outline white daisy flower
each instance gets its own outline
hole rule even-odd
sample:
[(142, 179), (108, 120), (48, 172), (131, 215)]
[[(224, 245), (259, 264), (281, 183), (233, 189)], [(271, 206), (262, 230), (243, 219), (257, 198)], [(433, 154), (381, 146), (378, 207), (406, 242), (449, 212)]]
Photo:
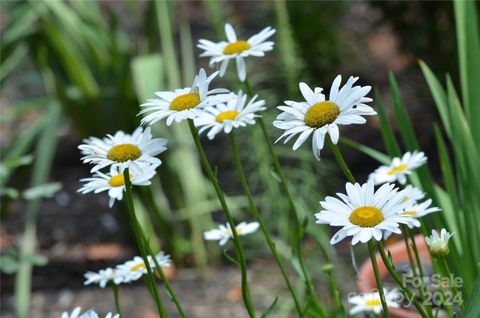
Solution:
[(170, 126), (174, 121), (178, 123), (186, 119), (193, 119), (199, 115), (201, 108), (212, 103), (220, 102), (228, 98), (228, 90), (224, 89), (217, 89), (209, 90), (209, 85), (213, 79), (217, 76), (218, 72), (216, 72), (207, 77), (205, 70), (202, 68), (196, 76), (191, 87), (181, 89), (177, 89), (173, 91), (161, 91), (154, 93), (158, 98), (154, 99), (150, 99), (145, 103), (141, 105), (142, 109), (139, 114), (146, 114), (142, 120), (142, 124), (146, 123), (151, 125), (162, 119), (166, 118), (166, 125)]
[(95, 284), (99, 284), (100, 288), (105, 288), (110, 281), (117, 285), (123, 282), (125, 277), (124, 277), (123, 273), (117, 271), (111, 268), (101, 269), (99, 272), (93, 272), (89, 271), (84, 274), (85, 279), (84, 285)]
[[(61, 318), (99, 318), (98, 314), (92, 309), (91, 309), (84, 313), (80, 315), (81, 311), (81, 307), (76, 307), (71, 313), (65, 312), (62, 313)], [(106, 318), (120, 318), (120, 315), (118, 314), (113, 315), (112, 313), (108, 313), (105, 317)]]
[[(354, 306), (350, 309), (349, 314), (352, 315), (363, 312), (373, 312), (378, 315), (383, 311), (383, 309), (379, 293), (377, 292), (361, 294), (356, 296), (351, 297), (347, 300)], [(395, 289), (389, 291), (386, 289), (384, 289), (384, 293), (387, 305), (390, 308), (400, 308), (399, 300), (401, 294)]]
[[(109, 173), (103, 173), (98, 171), (94, 173), (93, 177), (81, 179), (80, 181), (86, 183), (77, 191), (84, 194), (92, 192), (97, 193), (107, 191), (110, 198), (109, 203), (109, 207), (112, 207), (115, 200), (121, 201), (123, 197), (123, 193), (125, 190), (125, 182), (123, 173), (126, 167), (112, 165)], [(130, 178), (132, 185), (141, 186), (147, 186), (151, 184), (150, 179), (156, 174), (155, 169), (159, 166), (155, 165), (138, 165), (130, 167)]]
[(167, 140), (162, 138), (152, 138), (151, 128), (149, 127), (143, 130), (143, 127), (138, 127), (131, 135), (120, 131), (116, 132), (113, 136), (109, 135), (102, 139), (92, 137), (85, 139), (83, 144), (78, 147), (84, 156), (82, 159), (84, 163), (89, 163), (95, 165), (91, 171), (94, 172), (110, 165), (121, 165), (127, 167), (131, 165), (144, 164), (160, 165), (161, 161), (154, 157), (166, 150)]
[[(226, 244), (230, 238), (233, 238), (233, 234), (229, 223), (224, 224), (226, 225), (220, 224), (218, 229), (214, 229), (204, 232), (204, 240), (219, 240), (219, 245), (222, 246)], [(259, 227), (259, 222), (253, 222), (249, 223), (245, 222), (241, 222), (240, 224), (236, 225), (235, 230), (238, 235), (247, 235), (255, 232)]]
[(407, 203), (412, 205), (417, 203), (417, 202), (425, 197), (425, 193), (421, 190), (418, 188), (411, 185), (409, 185), (405, 187), (403, 191), (405, 195), (404, 200)]
[(214, 138), (219, 132), (223, 131), (227, 134), (237, 128), (255, 124), (255, 118), (261, 116), (256, 114), (258, 112), (266, 109), (264, 100), (257, 100), (257, 94), (247, 102), (247, 96), (240, 91), (237, 95), (231, 93), (231, 98), (225, 103), (220, 103), (214, 106), (207, 106), (199, 116), (194, 120), (195, 126), (200, 127), (199, 133), (209, 130), (207, 135), (210, 140)]
[(444, 227), (440, 232), (440, 233), (432, 229), (432, 235), (425, 238), (427, 244), (432, 255), (433, 256), (439, 258), (444, 257), (449, 254), (449, 249), (448, 244), (449, 240), (453, 235), (453, 233), (449, 233)]
[(404, 199), (404, 192), (399, 190), (392, 184), (385, 184), (375, 191), (373, 182), (369, 182), (364, 185), (347, 183), (346, 188), (347, 194), (337, 193), (340, 200), (334, 197), (326, 196), (325, 201), (319, 202), (324, 210), (314, 215), (317, 219), (316, 223), (343, 227), (332, 238), (330, 242), (332, 245), (337, 243), (342, 240), (347, 236), (352, 236), (352, 246), (359, 242), (365, 243), (373, 238), (378, 241), (382, 239), (382, 236), (385, 231), (400, 233), (399, 224), (408, 224), (410, 217), (401, 214), (404, 210), (406, 206)]
[(421, 203), (417, 203), (406, 207), (402, 214), (408, 216), (410, 221), (406, 224), (410, 228), (416, 227), (420, 227), (420, 223), (417, 219), (431, 213), (441, 211), (441, 209), (437, 207), (430, 207), (432, 203), (432, 199), (429, 199)]
[(363, 124), (367, 121), (362, 116), (377, 114), (374, 110), (365, 104), (373, 100), (365, 96), (371, 91), (371, 86), (353, 86), (359, 77), (350, 77), (345, 85), (340, 88), (342, 78), (339, 74), (333, 82), (327, 99), (325, 94), (322, 93), (323, 89), (317, 86), (313, 91), (307, 84), (303, 83), (298, 84), (305, 101), (303, 102), (285, 101), (286, 105), (282, 105), (277, 107), (282, 112), (273, 123), (274, 126), (285, 131), (277, 140), (278, 141), (285, 137), (284, 143), (286, 143), (298, 134), (300, 134), (293, 146), (293, 150), (297, 150), (308, 138), (313, 133), (312, 150), (316, 158), (320, 160), (320, 152), (323, 148), (326, 134), (328, 133), (333, 143), (337, 144), (339, 137), (339, 130), (338, 125)]
[[(139, 256), (135, 256), (133, 259), (129, 260), (123, 264), (117, 265), (116, 270), (124, 276), (124, 282), (127, 283), (137, 280), (147, 273), (147, 269), (143, 258)], [(163, 252), (159, 252), (156, 256), (156, 260), (161, 267), (169, 267), (171, 264), (170, 256)], [(157, 266), (151, 256), (149, 254), (148, 258), (150, 267), (153, 269)]]
[(199, 44), (196, 46), (205, 51), (199, 57), (210, 57), (210, 67), (220, 63), (220, 77), (224, 76), (226, 70), (230, 60), (235, 59), (237, 68), (238, 77), (243, 82), (246, 78), (246, 73), (245, 58), (252, 56), (261, 57), (265, 55), (265, 52), (273, 50), (274, 41), (264, 41), (275, 33), (275, 29), (268, 27), (264, 29), (259, 33), (250, 37), (248, 40), (237, 39), (237, 36), (232, 26), (228, 22), (225, 26), (225, 31), (228, 41), (222, 41), (217, 43), (203, 39), (199, 40)]
[(427, 162), (427, 158), (423, 152), (414, 151), (412, 152), (408, 152), (403, 155), (401, 159), (397, 157), (393, 159), (390, 165), (386, 166), (381, 166), (372, 173), (369, 178), (374, 180), (375, 184), (380, 184), (388, 182), (395, 182), (397, 181), (401, 184), (405, 184), (407, 180), (406, 177), (408, 175), (414, 170)]

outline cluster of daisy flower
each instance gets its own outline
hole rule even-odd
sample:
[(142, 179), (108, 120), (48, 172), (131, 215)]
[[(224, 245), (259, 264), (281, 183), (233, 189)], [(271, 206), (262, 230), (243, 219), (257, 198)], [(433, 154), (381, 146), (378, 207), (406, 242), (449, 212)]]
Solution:
[[(129, 260), (122, 264), (117, 265), (115, 269), (109, 268), (103, 269), (98, 272), (90, 272), (85, 273), (85, 285), (94, 284), (98, 284), (101, 288), (105, 288), (110, 283), (117, 285), (124, 283), (130, 283), (139, 279), (143, 276), (147, 274), (147, 270), (146, 265), (142, 257), (136, 256), (133, 259)], [(148, 258), (150, 266), (152, 270), (156, 267), (156, 263), (162, 267), (169, 267), (171, 264), (170, 256), (160, 251), (155, 257), (155, 261), (149, 254)]]
[[(84, 163), (94, 164), (91, 170), (93, 177), (81, 179), (80, 181), (86, 183), (78, 191), (83, 194), (92, 192), (97, 193), (107, 191), (110, 198), (108, 206), (112, 207), (115, 200), (122, 200), (125, 187), (124, 171), (128, 168), (130, 180), (133, 185), (142, 186), (147, 186), (151, 184), (150, 180), (156, 173), (156, 169), (161, 163), (160, 159), (154, 157), (166, 150), (167, 140), (162, 138), (153, 138), (150, 128), (139, 127), (131, 134), (127, 134), (120, 130), (113, 135), (108, 135), (102, 139), (92, 137), (85, 139), (83, 144), (78, 147), (83, 155), (82, 159)], [(108, 171), (102, 172), (99, 170), (109, 168)]]

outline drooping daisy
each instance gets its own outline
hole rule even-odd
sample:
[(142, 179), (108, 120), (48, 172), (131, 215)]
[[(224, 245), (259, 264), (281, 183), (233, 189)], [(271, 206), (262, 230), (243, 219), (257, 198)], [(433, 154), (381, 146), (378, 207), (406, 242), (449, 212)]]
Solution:
[(337, 243), (342, 240), (347, 236), (352, 236), (352, 246), (359, 242), (365, 243), (373, 238), (378, 241), (382, 239), (382, 236), (385, 231), (400, 233), (399, 224), (407, 224), (409, 217), (401, 214), (404, 210), (406, 206), (404, 199), (404, 192), (399, 190), (392, 184), (385, 184), (375, 191), (373, 182), (370, 181), (362, 185), (347, 183), (346, 188), (347, 194), (337, 194), (341, 200), (331, 196), (327, 196), (324, 201), (320, 202), (323, 210), (314, 215), (317, 219), (316, 223), (343, 227), (332, 238), (330, 242), (332, 245)]
[[(125, 181), (123, 173), (126, 167), (112, 165), (108, 173), (103, 173), (98, 171), (94, 173), (93, 177), (81, 179), (80, 181), (86, 183), (77, 191), (83, 194), (92, 192), (97, 193), (107, 191), (110, 198), (109, 203), (109, 207), (112, 207), (115, 200), (121, 201), (123, 197), (123, 193), (125, 190)], [(151, 184), (150, 179), (156, 174), (155, 169), (159, 166), (142, 164), (140, 165), (132, 166), (130, 170), (130, 178), (132, 185), (141, 186), (147, 186)]]
[(145, 103), (141, 105), (142, 109), (139, 114), (145, 115), (142, 120), (142, 124), (147, 124), (151, 125), (162, 119), (166, 118), (166, 125), (170, 126), (174, 121), (178, 123), (186, 119), (193, 119), (198, 116), (201, 108), (211, 103), (220, 102), (228, 98), (228, 90), (224, 89), (215, 89), (209, 90), (209, 85), (213, 79), (217, 76), (218, 72), (216, 72), (207, 77), (205, 70), (202, 68), (196, 76), (191, 87), (181, 89), (177, 89), (173, 91), (161, 91), (154, 93), (158, 98), (154, 99), (150, 99)]
[(256, 114), (258, 112), (266, 109), (264, 100), (257, 100), (257, 94), (247, 102), (247, 96), (240, 91), (237, 95), (231, 93), (231, 98), (225, 103), (220, 103), (214, 106), (207, 106), (199, 116), (194, 120), (195, 126), (200, 127), (199, 133), (209, 130), (207, 134), (209, 139), (213, 139), (219, 132), (223, 131), (228, 134), (234, 129), (248, 125), (253, 125), (255, 122), (255, 118), (261, 116)]
[[(376, 314), (380, 314), (383, 309), (379, 293), (378, 292), (367, 293), (351, 297), (347, 300), (354, 306), (350, 309), (349, 314), (352, 315), (363, 312), (373, 312)], [(389, 291), (386, 289), (384, 289), (384, 293), (387, 305), (390, 308), (400, 308), (399, 300), (401, 294), (395, 289)]]
[(409, 217), (409, 221), (406, 225), (411, 228), (420, 226), (420, 223), (417, 219), (431, 213), (441, 211), (441, 209), (437, 207), (431, 207), (432, 201), (433, 200), (429, 199), (421, 203), (417, 203), (412, 205), (407, 206), (402, 213), (402, 215), (405, 215)]
[[(98, 314), (92, 309), (91, 309), (84, 313), (80, 315), (81, 311), (81, 307), (76, 307), (71, 313), (65, 312), (62, 313), (61, 318), (99, 318)], [(106, 318), (120, 318), (120, 315), (118, 314), (113, 315), (112, 313), (108, 313), (105, 317)]]
[[(146, 265), (142, 257), (136, 256), (132, 259), (127, 261), (123, 264), (118, 265), (115, 269), (125, 277), (123, 282), (128, 283), (137, 280), (147, 273)], [(156, 255), (156, 260), (161, 267), (169, 267), (171, 264), (170, 256), (164, 253), (165, 252), (161, 252)], [(151, 256), (149, 254), (148, 258), (150, 267), (153, 269), (157, 266)]]
[(333, 82), (327, 99), (325, 94), (322, 93), (323, 89), (317, 86), (313, 91), (306, 83), (300, 83), (299, 88), (305, 100), (304, 102), (285, 101), (285, 105), (276, 107), (283, 112), (279, 114), (273, 125), (278, 128), (286, 131), (278, 138), (276, 142), (285, 137), (284, 143), (286, 143), (298, 134), (300, 134), (293, 146), (293, 150), (298, 149), (313, 133), (312, 144), (312, 150), (316, 158), (320, 160), (320, 152), (323, 148), (326, 134), (328, 133), (333, 143), (337, 144), (339, 137), (339, 130), (338, 125), (363, 124), (367, 121), (362, 116), (377, 114), (374, 110), (365, 104), (373, 100), (365, 96), (371, 91), (371, 86), (353, 86), (359, 77), (350, 77), (345, 85), (340, 88), (342, 78), (339, 74)]
[(125, 278), (123, 273), (117, 271), (111, 268), (101, 269), (99, 272), (93, 272), (89, 271), (84, 274), (85, 279), (84, 285), (95, 284), (99, 284), (100, 288), (105, 288), (109, 282), (113, 281), (112, 282), (117, 285), (123, 282)]
[(250, 37), (248, 40), (238, 39), (233, 27), (228, 22), (225, 26), (225, 31), (228, 42), (224, 41), (216, 43), (202, 38), (197, 46), (205, 51), (199, 57), (210, 57), (210, 67), (220, 63), (220, 77), (224, 76), (226, 70), (230, 60), (235, 59), (237, 68), (238, 77), (243, 82), (246, 78), (245, 58), (252, 56), (261, 57), (265, 55), (265, 52), (273, 50), (274, 41), (264, 41), (275, 33), (275, 29), (268, 27), (264, 29), (259, 33)]
[(393, 159), (390, 165), (386, 166), (381, 166), (372, 173), (369, 178), (374, 180), (375, 184), (380, 184), (388, 182), (395, 182), (397, 181), (401, 184), (405, 184), (407, 180), (406, 177), (408, 175), (414, 170), (427, 162), (427, 158), (423, 152), (414, 151), (412, 152), (408, 152), (403, 155), (401, 159), (397, 157)]
[[(204, 240), (218, 240), (220, 246), (225, 245), (229, 239), (233, 237), (233, 234), (229, 223), (224, 224), (226, 225), (220, 224), (218, 229), (214, 229), (204, 232)], [(240, 222), (235, 228), (237, 235), (247, 235), (255, 232), (259, 227), (259, 222), (253, 222), (249, 223), (245, 222)]]
[(109, 135), (102, 139), (92, 137), (85, 139), (83, 144), (78, 147), (84, 156), (82, 158), (83, 162), (95, 165), (90, 172), (94, 172), (110, 165), (120, 165), (128, 167), (131, 165), (144, 164), (160, 165), (161, 161), (155, 156), (166, 150), (167, 140), (162, 138), (152, 138), (151, 128), (149, 127), (144, 130), (143, 127), (138, 127), (131, 135), (120, 131), (116, 132), (113, 136)]
[(440, 233), (432, 229), (432, 235), (425, 238), (427, 244), (431, 253), (435, 257), (440, 258), (444, 257), (449, 254), (449, 249), (448, 244), (449, 240), (453, 235), (453, 233), (449, 233), (444, 227), (440, 232)]

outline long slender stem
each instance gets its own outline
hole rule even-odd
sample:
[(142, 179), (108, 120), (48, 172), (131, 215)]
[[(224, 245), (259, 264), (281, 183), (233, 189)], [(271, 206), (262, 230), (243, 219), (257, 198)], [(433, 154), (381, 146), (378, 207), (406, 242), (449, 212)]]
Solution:
[(339, 147), (331, 142), (330, 138), (328, 135), (327, 141), (334, 155), (339, 166), (349, 182), (351, 183), (355, 183), (356, 182), (354, 177), (345, 161), (339, 149)]
[(239, 175), (240, 181), (243, 189), (247, 197), (249, 203), (250, 209), (255, 218), (259, 223), (262, 231), (269, 247), (276, 262), (280, 270), (294, 301), (297, 312), (299, 317), (303, 317), (302, 309), (295, 291), (291, 283), (287, 273), (283, 265), (277, 252), (275, 244), (271, 238), (262, 216), (261, 215), (256, 207), (247, 181), (244, 173), (235, 139), (234, 132), (230, 132), (229, 137), (231, 146), (234, 160), (237, 171)]
[(111, 285), (113, 291), (115, 304), (116, 312), (118, 314), (119, 314), (121, 318), (122, 316), (120, 304), (119, 297), (119, 289), (118, 285), (112, 282)]
[(143, 240), (140, 234), (138, 222), (136, 218), (131, 190), (132, 185), (130, 179), (130, 175), (129, 170), (130, 169), (126, 168), (123, 173), (125, 185), (125, 201), (127, 206), (130, 225), (132, 229), (142, 258), (143, 258), (145, 266), (147, 270), (147, 275), (146, 279), (148, 284), (154, 300), (157, 307), (157, 310), (161, 318), (167, 317), (166, 309), (159, 295), (156, 285), (154, 276), (148, 259)]
[[(427, 300), (427, 292), (426, 287), (423, 283), (425, 275), (424, 274), (423, 266), (421, 261), (416, 243), (413, 231), (405, 226), (404, 225), (403, 231), (404, 235), (405, 235), (409, 236), (412, 243), (412, 246), (414, 253), (419, 273), (421, 285), (420, 287), (421, 297), (423, 301)], [(425, 305), (427, 313), (429, 317), (433, 317), (433, 313), (432, 310), (431, 305), (427, 304)]]
[(381, 256), (382, 260), (388, 271), (391, 276), (397, 284), (407, 296), (409, 300), (411, 300), (415, 307), (421, 315), (423, 318), (427, 318), (428, 316), (422, 307), (415, 298), (415, 296), (403, 283), (395, 269), (391, 267), (390, 262), (386, 254), (385, 253), (383, 244), (380, 240), (378, 243), (378, 249)]
[(379, 272), (377, 261), (376, 262), (375, 248), (374, 244), (372, 240), (371, 239), (368, 243), (368, 247), (371, 261), (377, 286), (378, 291), (381, 301), (384, 314), (387, 317), (391, 317), (389, 312), (387, 303), (385, 297), (382, 281), (382, 279)]
[(227, 204), (223, 193), (219, 185), (216, 177), (209, 163), (204, 150), (200, 142), (197, 131), (192, 120), (190, 118), (188, 122), (191, 133), (201, 159), (202, 163), (213, 186), (229, 224), (233, 235), (233, 242), (238, 259), (241, 272), (242, 288), (242, 295), (245, 306), (250, 317), (255, 317), (255, 310), (252, 302), (247, 275), (247, 266), (246, 261), (239, 237), (235, 229), (235, 224)]
[(150, 246), (143, 233), (142, 234), (141, 232), (142, 238), (147, 249), (148, 254), (151, 256), (153, 260), (155, 265), (155, 269), (159, 274), (167, 290), (167, 292), (170, 298), (175, 305), (179, 313), (182, 318), (186, 318), (186, 315), (182, 306), (171, 286), (171, 285), (163, 270), (161, 265), (159, 264), (155, 254)]
[[(451, 285), (450, 287), (452, 291), (455, 295), (454, 300), (457, 299), (462, 299), (462, 298), (457, 289), (455, 283), (455, 279), (452, 279), (452, 275), (448, 265), (448, 263), (445, 257), (443, 257), (442, 260), (442, 262), (448, 277), (448, 281), (449, 281)], [(459, 304), (462, 310), (464, 309), (464, 306), (463, 301)]]
[[(295, 241), (294, 252), (298, 260), (305, 285), (309, 296), (316, 306), (322, 313), (324, 317), (326, 314), (317, 296), (309, 273), (307, 269), (303, 258), (302, 245), (302, 241), (304, 234), (304, 229), (297, 209), (293, 199), (287, 182), (277, 156), (273, 148), (272, 143), (264, 122), (262, 117), (258, 118), (258, 122), (262, 132), (263, 137), (267, 146), (268, 151), (270, 155), (277, 174), (280, 178), (280, 182), (285, 193), (294, 217), (295, 227), (297, 230)], [(244, 83), (247, 93), (251, 98), (254, 94), (250, 84), (247, 79)]]
[(407, 251), (409, 262), (414, 276), (418, 276), (415, 262), (413, 258), (413, 257), (410, 244), (409, 243), (409, 236), (407, 231), (407, 227), (403, 224), (401, 225), (403, 236), (402, 234)]

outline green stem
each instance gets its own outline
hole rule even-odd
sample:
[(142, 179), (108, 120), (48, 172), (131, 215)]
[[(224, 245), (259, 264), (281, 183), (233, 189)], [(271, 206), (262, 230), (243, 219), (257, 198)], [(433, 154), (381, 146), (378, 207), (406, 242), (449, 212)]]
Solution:
[[(448, 281), (450, 282), (451, 286), (452, 287), (450, 287), (455, 296), (454, 299), (461, 299), (463, 300), (457, 289), (455, 285), (455, 279), (452, 279), (452, 275), (448, 265), (448, 263), (445, 257), (443, 257), (442, 260), (442, 262), (448, 277)], [(459, 304), (462, 310), (464, 309), (464, 306), (463, 301)]]
[(403, 285), (403, 283), (398, 274), (395, 270), (390, 264), (390, 262), (386, 254), (385, 255), (384, 246), (383, 244), (380, 240), (378, 243), (378, 249), (381, 256), (383, 262), (389, 273), (394, 280), (397, 284), (407, 296), (409, 300), (411, 300), (415, 307), (423, 318), (427, 318), (428, 316), (422, 307), (415, 298), (415, 296), (407, 287)]
[(404, 240), (404, 242), (406, 246), (408, 256), (410, 265), (414, 276), (418, 276), (417, 273), (416, 265), (413, 259), (413, 257), (411, 249), (409, 242), (409, 238), (407, 230), (407, 225), (406, 227), (403, 223), (401, 226), (403, 235), (402, 236)]
[[(428, 291), (423, 283), (425, 277), (423, 267), (418, 250), (415, 239), (414, 234), (412, 230), (403, 225), (403, 229), (404, 236), (407, 235), (409, 236), (412, 243), (412, 248), (413, 248), (416, 261), (420, 277), (420, 282), (422, 282), (420, 287), (421, 297), (424, 302), (427, 298), (426, 294), (427, 294)], [(430, 304), (425, 304), (426, 310), (429, 317), (433, 317), (433, 314), (432, 309)]]
[(115, 304), (116, 311), (120, 316), (120, 317), (122, 316), (120, 304), (119, 299), (119, 289), (118, 285), (112, 282), (111, 281), (111, 286), (113, 291)]
[(141, 230), (135, 215), (135, 212), (131, 190), (132, 185), (130, 179), (130, 175), (129, 170), (130, 169), (126, 168), (123, 173), (125, 185), (125, 200), (128, 210), (129, 222), (134, 234), (140, 254), (144, 261), (147, 271), (147, 275), (146, 280), (149, 287), (150, 292), (151, 292), (157, 308), (157, 310), (161, 318), (167, 317), (167, 315), (163, 302), (162, 302), (157, 289), (154, 276), (145, 249), (142, 238), (140, 234)]
[(233, 237), (233, 242), (238, 259), (241, 272), (242, 288), (242, 294), (244, 303), (250, 317), (255, 317), (255, 312), (250, 293), (247, 274), (247, 268), (246, 259), (237, 233), (235, 230), (235, 224), (227, 204), (223, 193), (218, 183), (218, 181), (209, 163), (202, 145), (201, 145), (197, 130), (194, 125), (193, 120), (189, 119), (188, 120), (189, 127), (194, 141), (200, 156), (201, 161), (214, 188), (228, 222), (230, 226)]
[[(295, 224), (294, 225), (297, 230), (297, 235), (295, 239), (294, 253), (298, 260), (303, 278), (308, 294), (313, 302), (322, 314), (324, 316), (326, 316), (325, 312), (319, 301), (313, 285), (311, 277), (306, 268), (305, 262), (303, 258), (302, 245), (302, 241), (304, 234), (304, 229), (300, 220), (299, 214), (289, 189), (288, 184), (284, 175), (277, 156), (273, 148), (269, 135), (262, 117), (259, 117), (258, 122), (264, 139), (276, 171), (286, 195), (293, 215)], [(244, 83), (248, 96), (252, 98), (254, 94), (248, 79)]]
[(326, 139), (332, 151), (339, 166), (349, 182), (354, 184), (356, 182), (354, 177), (347, 165), (340, 151), (338, 146), (334, 144), (333, 143), (330, 138), (330, 136), (329, 135)]
[(384, 314), (387, 318), (391, 317), (389, 312), (387, 303), (385, 298), (383, 286), (381, 277), (378, 269), (378, 265), (376, 259), (375, 251), (375, 247), (372, 239), (368, 243), (368, 247), (373, 269), (376, 282), (381, 301)]
[(247, 197), (249, 203), (250, 209), (255, 218), (259, 223), (262, 231), (269, 247), (280, 270), (294, 301), (297, 312), (299, 317), (303, 317), (303, 313), (298, 298), (290, 281), (287, 273), (283, 265), (277, 252), (275, 244), (271, 238), (264, 221), (257, 208), (255, 204), (247, 181), (244, 173), (235, 139), (234, 132), (231, 132), (229, 135), (233, 156), (236, 168), (239, 175), (240, 181), (243, 189)]
[(170, 298), (175, 305), (179, 313), (182, 318), (186, 318), (186, 315), (184, 310), (175, 293), (172, 288), (170, 283), (158, 261), (155, 254), (144, 236), (141, 237), (144, 241), (148, 253), (152, 258), (155, 264), (155, 268), (158, 272), (166, 288), (168, 294)]

